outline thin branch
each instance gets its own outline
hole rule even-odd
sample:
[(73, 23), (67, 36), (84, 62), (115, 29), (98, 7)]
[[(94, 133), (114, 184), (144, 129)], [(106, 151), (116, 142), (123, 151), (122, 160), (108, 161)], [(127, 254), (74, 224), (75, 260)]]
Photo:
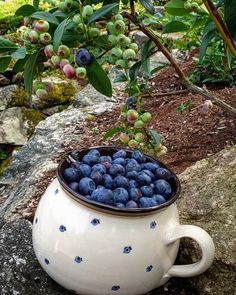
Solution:
[[(179, 90), (168, 92), (163, 93), (159, 92), (160, 93), (156, 92), (152, 93), (153, 96), (158, 97), (162, 97), (176, 95), (184, 94), (189, 92), (189, 90), (187, 89), (183, 89), (185, 90)], [(150, 94), (143, 94), (142, 97), (150, 96)]]
[(132, 0), (130, 0), (130, 7), (131, 13), (134, 17), (135, 15), (135, 8), (134, 1)]
[(158, 48), (164, 55), (168, 60), (175, 70), (178, 75), (180, 79), (180, 83), (184, 85), (187, 89), (193, 92), (197, 93), (210, 100), (216, 105), (222, 108), (231, 114), (231, 115), (236, 116), (236, 109), (224, 102), (217, 97), (210, 93), (206, 90), (199, 87), (190, 82), (186, 76), (184, 74), (175, 60), (170, 53), (161, 42), (159, 37), (155, 32), (138, 21), (136, 17), (124, 11), (122, 15), (132, 21), (135, 25), (137, 25), (140, 30), (144, 33), (155, 43)]

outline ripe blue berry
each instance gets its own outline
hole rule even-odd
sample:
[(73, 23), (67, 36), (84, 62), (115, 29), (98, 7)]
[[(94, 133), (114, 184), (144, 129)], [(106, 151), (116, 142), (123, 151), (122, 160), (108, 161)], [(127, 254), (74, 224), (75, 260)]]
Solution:
[(126, 163), (124, 158), (116, 158), (115, 161), (114, 159), (112, 163), (115, 164), (119, 164), (123, 166), (125, 166), (125, 162)]
[(94, 165), (98, 163), (99, 163), (100, 160), (98, 156), (94, 155), (88, 154), (84, 156), (82, 162), (83, 160), (83, 163), (88, 165), (92, 167)]
[(131, 157), (137, 161), (139, 163), (144, 163), (146, 161), (146, 157), (144, 157), (144, 156), (141, 152), (137, 151), (136, 151), (132, 152), (132, 153)]
[(124, 188), (128, 188), (129, 184), (129, 182), (127, 178), (123, 176), (120, 175), (114, 178), (114, 188), (122, 187)]
[(73, 190), (77, 192), (79, 191), (79, 183), (77, 182), (73, 182), (68, 185), (72, 190)]
[(138, 205), (135, 201), (131, 200), (126, 203), (126, 208), (138, 208)]
[(138, 186), (138, 185), (137, 181), (133, 180), (130, 180), (129, 183), (129, 189), (133, 188), (137, 188)]
[(127, 162), (125, 167), (126, 171), (126, 173), (131, 172), (129, 171), (134, 171), (138, 172), (141, 171), (141, 167), (135, 159), (127, 159)]
[(113, 191), (114, 195), (114, 202), (117, 203), (121, 203), (125, 204), (127, 203), (129, 199), (129, 195), (126, 189), (122, 188), (117, 188)]
[(156, 179), (155, 175), (149, 170), (145, 169), (141, 171), (143, 172), (150, 176), (153, 183)]
[(94, 182), (91, 178), (87, 177), (85, 177), (81, 179), (79, 183), (79, 190), (81, 194), (85, 195), (89, 195), (95, 190), (96, 186)]
[(109, 174), (105, 174), (104, 176), (103, 174), (103, 178), (102, 182), (105, 188), (109, 189), (113, 189), (114, 186), (113, 179)]
[(64, 171), (64, 176), (65, 180), (69, 183), (73, 182), (77, 182), (79, 181), (81, 176), (80, 173), (81, 172), (79, 172), (74, 168), (70, 167), (72, 168), (66, 168)]
[(92, 171), (90, 175), (90, 177), (95, 183), (97, 185), (101, 184), (103, 180), (103, 175), (105, 175), (98, 171)]
[(152, 171), (150, 172), (154, 173), (156, 169), (160, 167), (157, 163), (147, 162), (148, 163), (144, 163), (142, 166), (142, 169), (146, 169)]
[(125, 208), (125, 205), (122, 203), (115, 203), (115, 206), (119, 208)]
[(155, 172), (155, 175), (157, 179), (163, 179), (167, 181), (171, 180), (173, 177), (172, 173), (168, 170), (164, 168), (157, 168)]
[(131, 179), (136, 180), (138, 172), (136, 171), (130, 171), (126, 173), (126, 177), (129, 179)]
[(151, 183), (152, 181), (151, 177), (144, 172), (139, 172), (137, 176), (137, 182), (141, 185), (147, 185)]
[(112, 205), (113, 203), (113, 192), (111, 190), (101, 187), (99, 187), (92, 192), (91, 197), (96, 201), (100, 203), (106, 204), (108, 205)]
[(142, 197), (142, 193), (140, 189), (138, 188), (132, 188), (130, 189), (129, 190), (129, 195), (131, 200), (136, 202)]
[(127, 152), (124, 150), (120, 150), (118, 151), (115, 153), (114, 153), (112, 157), (113, 159), (114, 160), (118, 158), (126, 158), (127, 156)]
[(89, 150), (90, 151), (86, 154), (89, 155), (94, 155), (98, 157), (102, 156), (101, 155), (100, 152), (96, 149), (93, 149)]
[(151, 197), (153, 195), (153, 191), (152, 187), (148, 185), (145, 185), (140, 188), (140, 189), (144, 197)]
[(96, 164), (92, 166), (92, 171), (90, 172), (99, 172), (104, 175), (105, 173), (106, 175), (106, 169), (103, 164), (99, 164), (101, 163), (97, 164)]
[(159, 205), (165, 203), (166, 201), (164, 197), (161, 195), (155, 194), (152, 196), (152, 200), (153, 198), (157, 203)]
[(75, 56), (76, 62), (79, 66), (86, 66), (90, 65), (92, 61), (92, 57), (88, 50), (84, 48), (82, 48), (77, 51)]
[(109, 170), (110, 175), (113, 177), (120, 175), (124, 175), (125, 173), (125, 169), (122, 165), (118, 164), (112, 164)]
[(85, 164), (82, 163), (82, 165), (81, 163), (77, 169), (81, 173), (83, 177), (89, 177), (89, 176), (91, 172), (91, 167), (89, 165)]
[(169, 198), (171, 196), (172, 192), (172, 190), (170, 184), (166, 181), (162, 179), (160, 179), (154, 182), (154, 193), (157, 194), (161, 195), (165, 198)]
[(139, 203), (139, 207), (144, 208), (152, 207), (157, 205), (157, 203), (154, 199), (145, 197), (141, 197), (143, 198), (140, 198)]

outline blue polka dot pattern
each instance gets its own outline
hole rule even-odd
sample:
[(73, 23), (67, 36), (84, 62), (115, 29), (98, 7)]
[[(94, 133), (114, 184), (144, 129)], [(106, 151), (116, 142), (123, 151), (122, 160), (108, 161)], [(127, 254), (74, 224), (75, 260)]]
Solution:
[(125, 247), (124, 248), (123, 253), (127, 254), (131, 252), (130, 251), (132, 250), (132, 247), (131, 246), (127, 246)]
[(146, 268), (146, 272), (152, 272), (150, 271), (154, 268), (152, 267), (154, 266), (150, 265)]
[(38, 218), (35, 219), (35, 224), (39, 223), (38, 222)]
[(59, 229), (61, 233), (62, 232), (65, 232), (66, 231), (66, 227), (64, 225), (60, 225)]
[(114, 291), (118, 291), (120, 288), (121, 287), (117, 285), (113, 285), (115, 286), (112, 286), (111, 290)]
[(44, 260), (45, 264), (47, 264), (48, 266), (49, 262), (49, 261), (46, 257)]
[(156, 221), (152, 221), (150, 224), (150, 228), (152, 229), (156, 228)]
[(59, 189), (56, 189), (54, 193), (55, 195), (59, 193)]
[(100, 225), (100, 220), (96, 218), (94, 218), (91, 222), (92, 225), (97, 226), (99, 223)]
[(83, 261), (81, 257), (80, 256), (76, 256), (74, 260), (76, 263), (81, 263)]

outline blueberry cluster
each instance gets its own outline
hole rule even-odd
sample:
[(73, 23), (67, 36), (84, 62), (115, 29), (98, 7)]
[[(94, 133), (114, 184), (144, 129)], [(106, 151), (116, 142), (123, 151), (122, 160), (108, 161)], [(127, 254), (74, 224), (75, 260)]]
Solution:
[(172, 188), (170, 182), (173, 177), (172, 173), (167, 169), (160, 166), (157, 162), (151, 161), (144, 156), (141, 152), (137, 151), (128, 154), (126, 150), (120, 149), (111, 156), (101, 155), (100, 151), (96, 149), (91, 149), (87, 154), (83, 156), (82, 160), (71, 163), (70, 167), (66, 168), (63, 172), (64, 179), (70, 188), (90, 200), (107, 205), (114, 206), (120, 208), (146, 208), (156, 206), (164, 203), (172, 196)]

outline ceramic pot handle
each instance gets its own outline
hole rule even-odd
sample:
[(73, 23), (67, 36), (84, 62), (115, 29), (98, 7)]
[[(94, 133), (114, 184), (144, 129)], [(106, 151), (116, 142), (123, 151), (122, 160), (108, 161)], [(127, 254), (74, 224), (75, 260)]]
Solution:
[(177, 225), (172, 232), (167, 238), (166, 244), (168, 245), (179, 239), (184, 237), (188, 237), (194, 239), (199, 245), (202, 251), (202, 256), (201, 260), (195, 263), (187, 265), (174, 265), (167, 271), (167, 276), (185, 277), (189, 277), (198, 275), (202, 273), (208, 269), (212, 263), (214, 258), (215, 248), (212, 238), (210, 237), (208, 233), (199, 227), (191, 225)]

